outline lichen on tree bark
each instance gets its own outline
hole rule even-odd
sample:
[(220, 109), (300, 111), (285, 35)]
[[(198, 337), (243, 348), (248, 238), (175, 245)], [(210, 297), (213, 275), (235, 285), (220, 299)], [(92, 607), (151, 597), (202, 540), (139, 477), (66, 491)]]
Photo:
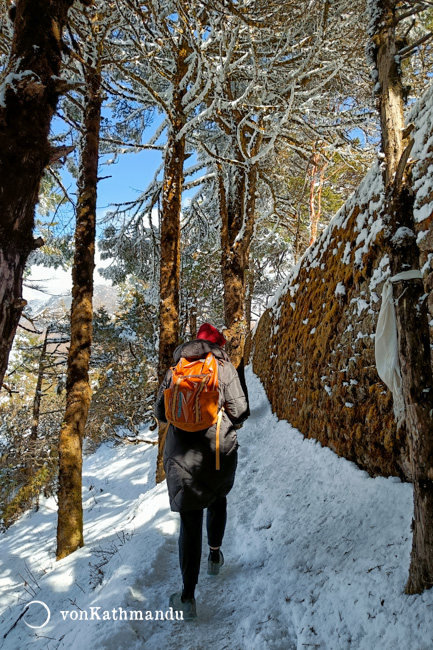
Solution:
[(71, 314), (71, 340), (68, 358), (68, 367), (66, 388), (67, 396), (66, 411), (60, 434), (59, 453), (58, 523), (57, 528), (57, 559), (63, 558), (83, 545), (82, 476), (82, 447), (86, 422), (92, 395), (88, 376), (91, 352), (93, 311), (92, 306), (96, 221), (96, 208), (99, 150), (99, 135), (102, 101), (100, 72), (86, 67), (86, 98), (84, 112), (84, 139), (82, 150), (76, 223)]

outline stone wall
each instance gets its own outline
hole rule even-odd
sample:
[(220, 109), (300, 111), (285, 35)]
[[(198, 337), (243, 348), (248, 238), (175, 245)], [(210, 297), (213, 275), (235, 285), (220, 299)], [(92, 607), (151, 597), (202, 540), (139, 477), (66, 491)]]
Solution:
[[(339, 454), (353, 461), (373, 475), (394, 475), (410, 479), (406, 432), (404, 426), (397, 430), (393, 416), (392, 396), (377, 374), (374, 356), (374, 336), (384, 282), (390, 274), (388, 257), (384, 252), (384, 226), (380, 215), (383, 202), (383, 187), (379, 160), (369, 172), (356, 192), (334, 218), (315, 244), (307, 251), (256, 326), (251, 351), (254, 372), (261, 378), (273, 408), (279, 418), (288, 420), (306, 436), (315, 438)], [(415, 123), (413, 157), (416, 161), (413, 168), (416, 229), (432, 327), (433, 316), (433, 92), (431, 88), (412, 111), (408, 120)]]

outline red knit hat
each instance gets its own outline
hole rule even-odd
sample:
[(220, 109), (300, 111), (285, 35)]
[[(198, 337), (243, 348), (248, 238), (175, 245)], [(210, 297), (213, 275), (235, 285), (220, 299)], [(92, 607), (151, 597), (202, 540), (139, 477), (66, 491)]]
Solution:
[(197, 339), (203, 339), (217, 344), (222, 347), (225, 345), (226, 341), (222, 333), (221, 333), (214, 327), (210, 323), (205, 323), (200, 326), (197, 336)]

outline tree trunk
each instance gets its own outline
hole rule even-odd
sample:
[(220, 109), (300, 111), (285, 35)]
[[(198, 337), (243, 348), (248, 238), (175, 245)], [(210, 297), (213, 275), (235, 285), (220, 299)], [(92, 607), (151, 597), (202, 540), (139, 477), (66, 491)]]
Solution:
[[(394, 283), (394, 293), (402, 386), (414, 489), (413, 540), (409, 578), (406, 588), (408, 594), (419, 593), (433, 585), (433, 381), (431, 364), (430, 343), (427, 309), (422, 280), (407, 280)], [(390, 266), (393, 275), (406, 270), (419, 270), (419, 251), (414, 230), (413, 208), (414, 198), (410, 183), (410, 167), (407, 162), (412, 144), (403, 140), (403, 97), (401, 75), (396, 59), (396, 0), (382, 0), (376, 3), (378, 11), (375, 17), (374, 52), (380, 87), (379, 102), (382, 136), (382, 146), (385, 157), (384, 179), (386, 200), (383, 214), (389, 215), (389, 246)]]
[(37, 441), (37, 436), (39, 421), (42, 387), (45, 369), (46, 355), (47, 345), (50, 329), (48, 326), (45, 331), (39, 362), (37, 382), (35, 390), (35, 394), (33, 404), (33, 412), (32, 425), (30, 437), (30, 440)]
[(243, 345), (245, 334), (245, 270), (246, 262), (244, 250), (245, 242), (236, 239), (241, 230), (243, 219), (242, 207), (244, 203), (245, 180), (243, 171), (235, 169), (232, 173), (227, 175), (227, 184), (231, 186), (226, 189), (226, 180), (223, 172), (222, 165), (218, 165), (219, 203), (221, 222), (221, 268), (224, 291), (224, 314), (226, 329), (224, 334), (228, 342), (227, 350), (230, 356), (231, 361), (236, 368), (240, 365), (243, 354)]
[(99, 148), (99, 134), (102, 98), (100, 92), (101, 77), (99, 73), (93, 70), (87, 69), (85, 74), (86, 78), (86, 98), (84, 112), (84, 126), (80, 176), (78, 184), (79, 192), (78, 197), (71, 313), (71, 340), (68, 358), (68, 367), (66, 388), (67, 394), (66, 411), (60, 434), (57, 545), (57, 560), (65, 557), (83, 545), (82, 476), (82, 446), (86, 421), (91, 401), (91, 391), (88, 375), (92, 336), (92, 310), (96, 208)]
[(315, 205), (315, 189), (316, 181), (317, 167), (319, 160), (319, 156), (317, 153), (313, 153), (311, 159), (311, 163), (312, 167), (308, 172), (310, 176), (309, 210), (310, 214), (310, 238), (309, 245), (311, 246), (315, 240), (317, 236), (317, 226), (318, 218), (316, 214)]
[(42, 386), (44, 377), (46, 362), (46, 357), (47, 345), (50, 329), (48, 326), (45, 331), (39, 360), (38, 373), (33, 404), (33, 412), (31, 432), (29, 437), (28, 460), (26, 460), (26, 473), (29, 478), (33, 475), (34, 471), (36, 455), (38, 430), (40, 415), (40, 409), (42, 393)]
[[(406, 425), (408, 431), (414, 493), (413, 539), (409, 577), (406, 589), (407, 594), (419, 593), (433, 585), (433, 380), (431, 364), (428, 318), (423, 281), (421, 279), (395, 282), (394, 293), (399, 345), (399, 355), (405, 411)], [(395, 191), (390, 207), (391, 221), (391, 232), (396, 233), (400, 227), (409, 228), (413, 234), (394, 242), (390, 259), (391, 271), (393, 275), (406, 269), (419, 269), (419, 251), (414, 233), (413, 208), (414, 196), (406, 179)]]
[[(165, 156), (162, 201), (160, 264), (159, 344), (158, 379), (161, 384), (167, 370), (172, 364), (174, 351), (179, 342), (179, 305), (180, 283), (180, 221), (184, 162), (185, 158), (185, 136), (179, 138), (179, 133), (187, 121), (183, 111), (182, 99), (187, 89), (180, 84), (187, 71), (186, 59), (189, 51), (185, 44), (180, 47), (177, 65), (176, 81), (173, 94), (174, 117), (170, 129)], [(163, 434), (165, 427), (160, 427), (156, 476), (156, 483), (161, 482), (165, 477), (163, 466)]]
[(42, 241), (33, 239), (34, 211), (37, 202), (40, 182), (43, 171), (50, 159), (51, 151), (48, 139), (50, 125), (60, 92), (58, 85), (61, 65), (61, 36), (72, 0), (20, 0), (17, 4), (11, 53), (2, 87), (5, 91), (4, 98), (0, 106), (0, 370), (0, 388), (2, 384), (16, 330), (25, 302), (22, 297), (22, 280), (24, 268), (30, 252), (41, 245)]
[(3, 384), (3, 380), (7, 369), (9, 354), (12, 347), (17, 327), (24, 307), (27, 303), (22, 297), (22, 281), (25, 264), (29, 253), (20, 249), (18, 242), (14, 240), (13, 236), (8, 237), (0, 224), (0, 391)]
[(245, 276), (248, 262), (250, 245), (254, 229), (255, 211), (255, 199), (257, 180), (257, 169), (254, 165), (247, 171), (238, 169), (228, 176), (227, 182), (231, 185), (227, 190), (221, 164), (218, 169), (219, 196), (221, 220), (221, 246), (222, 252), (221, 267), (224, 290), (224, 312), (226, 328), (224, 334), (228, 341), (227, 349), (231, 361), (237, 370), (244, 392), (248, 396), (244, 372), (244, 356), (246, 333), (247, 335), (245, 308), (246, 291)]
[(381, 125), (382, 147), (385, 158), (384, 182), (386, 188), (392, 180), (403, 152), (403, 142), (402, 133), (404, 126), (403, 101), (403, 89), (401, 77), (401, 72), (398, 61), (398, 49), (396, 45), (396, 0), (377, 0), (377, 13), (375, 20), (375, 33), (372, 39), (380, 89), (378, 95), (378, 108), (380, 116)]
[(168, 142), (164, 173), (162, 204), (161, 237), (160, 270), (160, 328), (158, 376), (160, 383), (163, 379), (166, 371), (172, 363), (174, 351), (178, 344), (179, 338), (179, 296), (180, 274), (180, 220), (183, 173), (183, 166), (185, 154), (185, 138), (177, 140), (174, 132), (170, 137)]
[[(183, 166), (185, 154), (185, 139), (176, 140), (176, 133), (172, 133), (168, 141), (164, 171), (161, 230), (160, 272), (159, 349), (158, 378), (161, 384), (167, 370), (173, 364), (173, 353), (179, 342), (179, 299), (180, 277), (180, 220), (183, 173)], [(163, 435), (164, 427), (159, 428), (159, 440), (156, 477), (156, 483), (161, 482), (165, 477), (163, 466)]]
[(221, 264), (224, 289), (224, 307), (225, 321), (229, 343), (228, 349), (232, 363), (237, 368), (243, 358), (243, 353), (246, 331), (245, 303), (246, 295), (246, 271), (248, 263), (250, 246), (254, 228), (255, 216), (255, 199), (257, 180), (257, 169), (254, 165), (249, 171), (237, 170), (234, 174), (234, 179), (228, 179), (232, 186), (227, 190), (224, 184), (224, 179), (220, 171), (219, 176), (220, 209), (222, 221), (221, 234), (222, 257)]
[(190, 332), (190, 336), (192, 340), (197, 338), (197, 305), (193, 303), (190, 308), (189, 320)]
[(246, 264), (244, 252), (239, 245), (224, 255), (222, 267), (222, 273), (224, 289), (224, 307), (225, 323), (227, 327), (225, 335), (228, 340), (228, 350), (231, 361), (237, 369), (243, 357), (246, 329), (245, 306), (245, 266)]
[[(316, 241), (318, 232), (318, 226), (321, 216), (321, 202), (325, 173), (328, 164), (326, 161), (321, 167), (319, 171), (318, 166), (320, 159), (319, 154), (315, 153), (313, 156), (313, 167), (311, 171), (310, 192), (310, 200), (309, 204), (310, 208), (310, 239), (309, 244), (310, 246)], [(316, 199), (317, 201), (317, 210), (316, 207)], [(317, 178), (319, 179), (317, 184)]]
[(245, 304), (245, 308), (246, 328), (247, 336), (249, 336), (251, 332), (252, 322), (252, 302), (255, 285), (255, 275), (254, 264), (250, 259), (249, 265), (247, 281), (247, 291)]

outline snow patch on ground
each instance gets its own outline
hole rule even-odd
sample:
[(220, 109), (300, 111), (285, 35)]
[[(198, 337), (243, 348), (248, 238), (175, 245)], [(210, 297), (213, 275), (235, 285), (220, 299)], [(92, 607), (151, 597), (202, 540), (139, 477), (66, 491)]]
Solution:
[(165, 484), (153, 486), (157, 449), (147, 446), (103, 447), (84, 463), (85, 547), (64, 560), (55, 563), (55, 501), (42, 502), (39, 512), (28, 514), (0, 537), (1, 586), (0, 603), (2, 636), (10, 630), (28, 601), (41, 600), (49, 606), (52, 616), (45, 628), (31, 630), (23, 621), (37, 625), (45, 618), (43, 607), (34, 604), (3, 640), (3, 649), (64, 648), (70, 650), (141, 650), (145, 648), (280, 650), (319, 648), (330, 650), (372, 650), (424, 650), (431, 647), (432, 590), (416, 597), (403, 595), (408, 572), (411, 542), (412, 487), (394, 478), (370, 478), (368, 474), (274, 416), (260, 382), (248, 368), (247, 377), (253, 414), (239, 433), (239, 465), (235, 486), (229, 497), (229, 516), (223, 548), (227, 562), (216, 579), (206, 575), (206, 543), (197, 595), (198, 621), (188, 622), (164, 620), (63, 620), (61, 611), (104, 611), (168, 611), (168, 595), (181, 587), (177, 551), (178, 516), (169, 510)]

